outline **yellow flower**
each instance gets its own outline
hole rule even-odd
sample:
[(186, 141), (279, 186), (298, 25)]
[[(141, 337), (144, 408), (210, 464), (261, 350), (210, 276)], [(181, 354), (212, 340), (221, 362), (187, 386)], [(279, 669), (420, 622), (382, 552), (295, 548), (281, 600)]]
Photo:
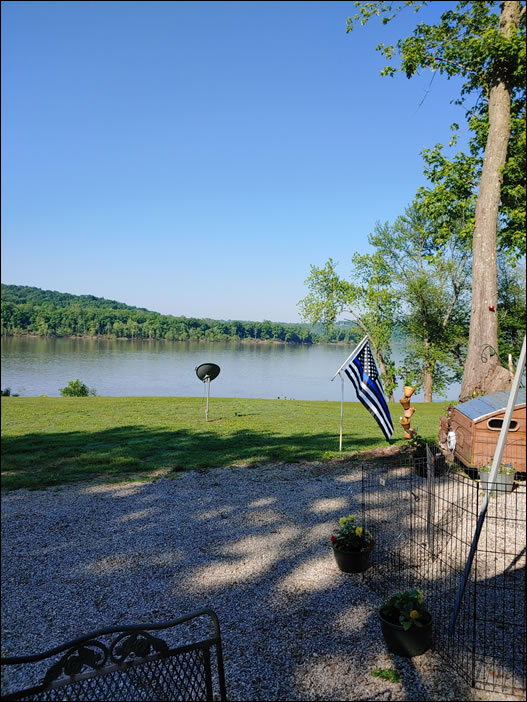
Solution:
[(355, 519), (355, 515), (351, 514), (348, 516), (348, 520), (350, 521), (354, 521)]
[(420, 616), (419, 612), (416, 610), (412, 610), (411, 612), (410, 610), (409, 616), (413, 619), (418, 619)]
[(344, 526), (346, 523), (347, 522), (346, 517), (341, 517), (339, 520), (339, 522), (340, 526)]
[(363, 529), (362, 527), (356, 527), (355, 532), (356, 535), (360, 537), (362, 535)]

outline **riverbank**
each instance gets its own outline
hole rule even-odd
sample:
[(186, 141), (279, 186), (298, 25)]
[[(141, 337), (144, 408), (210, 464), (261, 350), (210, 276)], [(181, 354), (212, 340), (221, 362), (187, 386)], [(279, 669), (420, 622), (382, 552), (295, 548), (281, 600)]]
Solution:
[[(205, 418), (205, 397), (90, 397), (84, 398), (2, 397), (2, 485), (3, 489), (36, 488), (66, 484), (86, 480), (153, 480), (166, 475), (174, 477), (188, 470), (215, 467), (343, 459), (359, 451), (377, 450), (389, 446), (375, 421), (359, 402), (344, 402), (343, 452), (339, 453), (340, 402), (235, 398), (213, 398), (210, 403), (208, 423)], [(440, 416), (449, 403), (416, 403), (415, 424), (424, 440), (436, 440)], [(391, 445), (408, 446), (397, 420), (400, 413), (399, 403), (394, 403), (392, 411), (395, 430)]]
[(169, 339), (157, 337), (121, 337), (113, 335), (44, 335), (28, 333), (21, 334), (3, 333), (2, 338), (57, 339), (78, 339), (129, 342), (160, 342), (187, 341), (202, 343), (234, 343), (267, 345), (268, 344), (295, 346), (327, 345), (332, 347), (336, 346), (353, 348), (359, 341), (334, 341), (314, 340), (298, 342), (273, 339), (257, 339), (251, 338), (231, 337), (222, 339), (210, 338), (193, 338)]

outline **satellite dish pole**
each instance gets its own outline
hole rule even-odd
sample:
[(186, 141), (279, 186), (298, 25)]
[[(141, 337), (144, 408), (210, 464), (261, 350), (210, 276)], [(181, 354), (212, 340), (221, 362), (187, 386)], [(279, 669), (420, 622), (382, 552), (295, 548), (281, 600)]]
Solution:
[(207, 389), (207, 397), (205, 414), (206, 416), (206, 421), (208, 422), (209, 403), (210, 395), (210, 377), (206, 377)]
[(214, 379), (218, 376), (220, 372), (220, 368), (217, 364), (211, 363), (204, 363), (195, 368), (196, 375), (202, 381), (207, 383), (207, 387), (206, 416), (206, 421), (208, 422), (209, 403), (210, 393), (210, 381)]

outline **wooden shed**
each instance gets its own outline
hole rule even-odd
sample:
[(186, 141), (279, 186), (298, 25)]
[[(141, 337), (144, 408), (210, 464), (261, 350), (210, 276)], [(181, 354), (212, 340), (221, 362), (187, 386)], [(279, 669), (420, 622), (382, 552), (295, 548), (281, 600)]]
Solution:
[[(509, 396), (509, 392), (497, 392), (461, 403), (453, 408), (450, 418), (450, 430), (456, 433), (456, 443), (454, 454), (464, 465), (472, 468), (491, 464), (495, 451), (499, 435), (502, 427)], [(526, 472), (526, 389), (519, 389), (503, 454), (502, 462), (513, 464), (517, 472)]]

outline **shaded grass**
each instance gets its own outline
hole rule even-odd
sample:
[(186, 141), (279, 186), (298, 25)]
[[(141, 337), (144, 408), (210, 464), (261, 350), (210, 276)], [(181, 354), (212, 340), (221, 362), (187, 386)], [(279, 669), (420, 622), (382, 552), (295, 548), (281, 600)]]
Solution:
[[(93, 479), (117, 480), (154, 478), (160, 475), (175, 475), (185, 470), (275, 462), (323, 461), (348, 456), (354, 452), (385, 447), (387, 443), (376, 423), (360, 403), (345, 403), (344, 418), (343, 453), (338, 453), (340, 410), (339, 402), (215, 398), (210, 402), (209, 422), (205, 421), (204, 398), (135, 397), (39, 398), (2, 397), (2, 487), (6, 489), (37, 488)], [(449, 402), (427, 404), (417, 403), (412, 423), (424, 439), (436, 439), (440, 415)], [(395, 428), (393, 443), (407, 444), (397, 420), (401, 411), (398, 405), (393, 405), (392, 416)]]

